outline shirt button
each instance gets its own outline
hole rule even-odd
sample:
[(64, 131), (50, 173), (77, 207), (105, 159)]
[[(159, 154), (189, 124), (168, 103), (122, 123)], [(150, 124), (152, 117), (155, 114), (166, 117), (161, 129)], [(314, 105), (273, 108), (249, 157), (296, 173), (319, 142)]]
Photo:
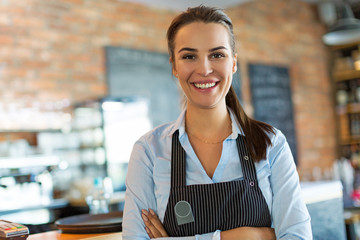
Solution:
[(248, 156), (244, 156), (244, 160), (247, 160), (245, 161), (249, 160), (249, 157)]
[(254, 182), (252, 180), (249, 184), (251, 184), (249, 185), (253, 187), (254, 186)]

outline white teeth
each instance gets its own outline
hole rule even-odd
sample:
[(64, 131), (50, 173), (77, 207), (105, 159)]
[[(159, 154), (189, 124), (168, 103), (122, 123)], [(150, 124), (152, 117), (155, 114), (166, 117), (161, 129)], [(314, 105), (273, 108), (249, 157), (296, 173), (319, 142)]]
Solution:
[(216, 85), (214, 84), (216, 83), (209, 83), (203, 84), (205, 83), (201, 84), (195, 83), (195, 85), (194, 83), (195, 87), (202, 89), (205, 89), (210, 88)]

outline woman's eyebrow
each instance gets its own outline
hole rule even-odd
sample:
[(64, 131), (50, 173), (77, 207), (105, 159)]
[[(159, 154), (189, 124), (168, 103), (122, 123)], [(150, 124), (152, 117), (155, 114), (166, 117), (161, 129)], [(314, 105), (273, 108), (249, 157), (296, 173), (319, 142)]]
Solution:
[[(193, 48), (185, 47), (181, 49), (177, 52), (179, 53), (183, 51), (198, 52), (198, 50)], [(209, 50), (209, 52), (213, 52), (218, 50), (223, 49), (227, 50), (227, 48), (223, 46), (220, 46), (213, 48)]]
[(180, 49), (178, 52), (179, 53), (182, 51), (186, 51), (195, 52), (199, 51), (197, 49), (185, 47), (185, 48)]
[(227, 48), (223, 46), (218, 46), (220, 47), (216, 47), (209, 50), (209, 52), (212, 52), (223, 49), (227, 50)]

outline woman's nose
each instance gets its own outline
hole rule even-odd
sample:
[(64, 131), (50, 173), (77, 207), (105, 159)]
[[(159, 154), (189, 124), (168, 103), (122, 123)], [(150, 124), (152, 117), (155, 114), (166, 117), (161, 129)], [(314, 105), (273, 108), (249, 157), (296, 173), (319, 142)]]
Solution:
[(213, 72), (212, 66), (210, 61), (208, 60), (210, 59), (204, 58), (203, 59), (199, 59), (197, 66), (197, 73), (203, 76), (206, 76)]

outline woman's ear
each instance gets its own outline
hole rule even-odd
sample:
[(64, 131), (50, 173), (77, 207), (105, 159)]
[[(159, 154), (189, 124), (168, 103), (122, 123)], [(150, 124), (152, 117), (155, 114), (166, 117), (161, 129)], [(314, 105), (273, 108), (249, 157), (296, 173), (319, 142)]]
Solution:
[(169, 61), (172, 66), (172, 72), (173, 74), (177, 79), (178, 75), (175, 67), (175, 64), (171, 56), (169, 59)]
[(235, 54), (233, 58), (233, 67), (232, 65), (233, 75), (237, 70), (237, 54)]

